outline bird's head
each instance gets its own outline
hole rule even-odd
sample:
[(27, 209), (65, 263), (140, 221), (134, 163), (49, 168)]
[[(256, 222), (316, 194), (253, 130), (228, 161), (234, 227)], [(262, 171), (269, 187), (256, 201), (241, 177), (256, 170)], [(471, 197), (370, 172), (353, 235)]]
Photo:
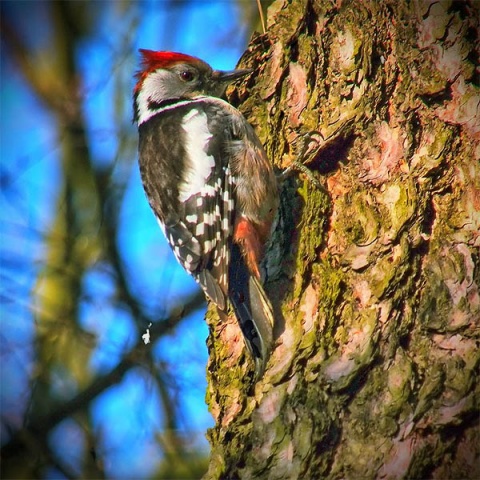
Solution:
[(165, 101), (181, 98), (190, 99), (202, 95), (220, 97), (224, 92), (228, 84), (248, 74), (251, 70), (240, 70), (224, 71), (214, 70), (205, 62), (195, 57), (180, 53), (139, 49), (142, 56), (141, 70), (136, 75), (137, 82), (134, 89), (135, 111), (136, 118), (145, 109), (151, 109)]

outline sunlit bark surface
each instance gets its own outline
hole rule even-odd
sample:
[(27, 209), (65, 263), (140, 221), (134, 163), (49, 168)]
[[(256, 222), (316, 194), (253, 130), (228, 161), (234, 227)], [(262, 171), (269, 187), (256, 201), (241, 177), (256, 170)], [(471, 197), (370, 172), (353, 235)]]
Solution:
[(478, 378), (480, 329), (479, 262), (480, 232), (479, 6), (477, 2), (337, 1), (278, 0), (268, 10), (268, 34), (254, 37), (240, 65), (256, 68), (249, 82), (231, 96), (256, 128), (273, 162), (281, 171), (297, 160), (310, 169), (317, 182), (299, 173), (283, 181), (281, 213), (265, 263), (267, 289), (277, 311), (276, 346), (264, 378), (254, 386), (251, 382), (252, 366), (235, 323), (218, 325), (214, 311), (208, 316), (211, 327), (208, 402), (217, 424), (208, 434), (213, 450), (207, 479), (392, 478), (479, 479), (479, 393)]

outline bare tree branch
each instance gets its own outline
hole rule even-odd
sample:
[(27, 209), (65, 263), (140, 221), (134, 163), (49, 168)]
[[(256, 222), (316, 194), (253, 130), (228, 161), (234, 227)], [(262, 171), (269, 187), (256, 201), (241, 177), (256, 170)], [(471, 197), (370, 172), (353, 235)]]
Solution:
[(125, 354), (120, 362), (116, 367), (106, 374), (96, 378), (90, 385), (79, 392), (76, 396), (62, 404), (56, 406), (46, 415), (39, 418), (32, 418), (25, 428), (15, 434), (1, 449), (1, 456), (4, 461), (13, 456), (17, 456), (20, 450), (27, 449), (30, 442), (42, 442), (50, 431), (63, 420), (73, 415), (78, 411), (86, 409), (92, 400), (96, 398), (109, 387), (121, 381), (127, 371), (135, 366), (144, 365), (152, 348), (157, 340), (173, 330), (182, 319), (204, 306), (205, 300), (202, 292), (197, 292), (186, 304), (181, 313), (162, 321), (157, 322), (150, 327), (151, 342), (146, 344), (140, 338), (129, 352)]

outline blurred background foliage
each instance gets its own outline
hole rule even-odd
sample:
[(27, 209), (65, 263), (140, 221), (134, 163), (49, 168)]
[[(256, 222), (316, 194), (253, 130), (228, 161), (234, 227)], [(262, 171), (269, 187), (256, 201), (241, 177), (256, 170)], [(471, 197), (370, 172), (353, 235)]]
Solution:
[[(209, 453), (204, 431), (213, 424), (204, 401), (207, 327), (204, 322), (205, 301), (195, 284), (177, 265), (144, 198), (136, 162), (137, 134), (132, 121), (131, 92), (138, 63), (137, 48), (181, 51), (201, 57), (219, 69), (234, 68), (260, 18), (255, 0), (156, 1), (59, 1), (53, 2), (1, 1), (1, 12), (0, 273), (2, 478), (199, 478), (206, 469)], [(148, 332), (152, 342), (145, 345), (141, 337)]]

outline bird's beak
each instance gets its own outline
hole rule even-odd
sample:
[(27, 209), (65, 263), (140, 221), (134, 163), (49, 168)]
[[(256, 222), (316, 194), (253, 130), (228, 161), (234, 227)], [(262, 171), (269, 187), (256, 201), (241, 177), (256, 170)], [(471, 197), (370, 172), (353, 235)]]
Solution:
[(224, 84), (233, 82), (245, 76), (253, 71), (253, 69), (239, 69), (237, 70), (225, 71), (221, 71), (215, 70), (212, 74), (212, 78), (218, 82), (224, 83)]

